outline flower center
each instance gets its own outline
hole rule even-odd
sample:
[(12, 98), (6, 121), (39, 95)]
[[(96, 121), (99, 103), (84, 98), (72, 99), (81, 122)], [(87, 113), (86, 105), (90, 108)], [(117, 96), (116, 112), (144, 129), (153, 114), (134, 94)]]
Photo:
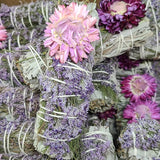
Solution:
[(141, 118), (147, 116), (145, 115), (151, 116), (149, 107), (145, 105), (141, 104), (143, 105), (138, 105), (136, 109), (136, 114), (137, 118)]
[(81, 20), (72, 19), (68, 18), (63, 19), (61, 22), (60, 21), (57, 25), (56, 30), (57, 35), (61, 37), (64, 41), (65, 43), (70, 44), (71, 47), (76, 46), (76, 44), (83, 38), (85, 34), (85, 30), (82, 24)]
[(111, 15), (117, 15), (115, 14), (123, 15), (127, 10), (127, 6), (128, 4), (123, 1), (117, 1), (113, 3), (113, 5), (112, 3), (110, 7), (111, 13)]
[(145, 92), (145, 91), (148, 86), (146, 81), (140, 77), (135, 77), (131, 82), (131, 89), (134, 94), (139, 95), (140, 95)]

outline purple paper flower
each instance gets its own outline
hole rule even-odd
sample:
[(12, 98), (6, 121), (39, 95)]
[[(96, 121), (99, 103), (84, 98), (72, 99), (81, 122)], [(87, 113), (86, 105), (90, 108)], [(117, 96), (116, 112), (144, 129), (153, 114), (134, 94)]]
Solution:
[(132, 75), (125, 78), (121, 83), (122, 94), (123, 92), (126, 98), (130, 98), (131, 101), (135, 101), (137, 102), (139, 100), (144, 100), (149, 99), (153, 96), (156, 91), (157, 85), (154, 77), (151, 76), (147, 74), (142, 75), (137, 75), (139, 74), (135, 75)]
[(100, 9), (98, 9), (99, 19), (100, 17), (99, 25), (101, 26), (105, 26), (106, 30), (110, 32), (111, 33), (118, 33), (124, 29), (127, 28), (133, 28), (133, 26), (137, 26), (141, 19), (142, 18), (145, 16), (145, 4), (142, 4), (141, 0), (126, 0), (122, 1), (116, 0), (101, 0), (100, 5)]
[(117, 57), (118, 58), (119, 68), (121, 68), (125, 70), (130, 70), (135, 67), (139, 66), (139, 63), (142, 61), (138, 60), (133, 60), (129, 58), (129, 54), (128, 53), (124, 53), (126, 54), (123, 54)]
[(129, 119), (129, 123), (138, 122), (135, 120), (140, 118), (150, 117), (151, 119), (155, 119), (160, 120), (160, 108), (156, 102), (148, 101), (137, 101), (139, 102), (128, 104), (123, 113), (123, 117), (127, 119)]

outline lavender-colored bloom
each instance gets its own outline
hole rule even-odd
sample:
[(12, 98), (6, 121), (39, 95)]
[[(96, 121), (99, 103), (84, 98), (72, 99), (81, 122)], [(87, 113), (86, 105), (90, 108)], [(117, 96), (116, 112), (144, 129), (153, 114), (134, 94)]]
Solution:
[[(89, 108), (89, 100), (90, 96), (94, 89), (92, 82), (92, 76), (93, 58), (90, 54), (89, 58), (75, 65), (69, 60), (65, 64), (61, 64), (58, 60), (52, 59), (52, 65), (48, 71), (47, 69), (43, 76), (40, 76), (39, 81), (40, 81), (41, 89), (40, 109), (37, 114), (36, 124), (35, 133), (36, 131), (35, 137), (35, 141), (34, 145), (40, 153), (44, 153), (52, 157), (56, 157), (58, 159), (63, 159), (66, 155), (71, 158), (73, 154), (68, 145), (79, 136), (86, 121), (87, 115)], [(39, 148), (40, 144), (47, 148), (45, 151)], [(42, 139), (37, 139), (38, 136), (42, 137)], [(43, 124), (41, 128), (39, 126)]]
[[(10, 153), (20, 154), (26, 152), (26, 154), (32, 154), (35, 150), (33, 146), (33, 141), (34, 123), (34, 119), (28, 120), (30, 121), (26, 121), (22, 123), (18, 122), (20, 121), (15, 122), (11, 121), (9, 122), (5, 119), (1, 121), (0, 122), (0, 129), (1, 127), (0, 136), (0, 147), (1, 153), (7, 153), (12, 154)], [(23, 147), (22, 148), (22, 143), (25, 146)]]
[(1, 88), (0, 95), (0, 108), (1, 114), (0, 112), (1, 118), (7, 118), (8, 120), (23, 121), (32, 117), (35, 117), (35, 115), (37, 111), (39, 108), (39, 93), (35, 93), (30, 90), (30, 89), (23, 87), (14, 87), (16, 88), (10, 87), (4, 87), (6, 88)]
[(109, 134), (107, 132), (110, 130), (105, 130), (107, 129), (103, 126), (100, 127), (90, 126), (89, 132), (88, 132), (83, 136), (82, 137), (82, 153), (81, 151), (82, 160), (106, 160), (109, 155), (108, 156), (108, 151), (112, 148), (110, 148), (112, 145), (112, 140)]
[[(126, 129), (123, 130), (119, 138), (120, 143), (122, 148), (129, 148), (134, 147), (138, 148), (143, 150), (147, 150), (152, 149), (159, 148), (160, 144), (160, 125), (158, 121), (153, 119), (139, 119), (138, 118), (137, 123), (127, 124), (127, 125)], [(135, 146), (134, 146), (134, 142), (135, 140)], [(135, 139), (134, 140), (134, 135), (135, 135)]]

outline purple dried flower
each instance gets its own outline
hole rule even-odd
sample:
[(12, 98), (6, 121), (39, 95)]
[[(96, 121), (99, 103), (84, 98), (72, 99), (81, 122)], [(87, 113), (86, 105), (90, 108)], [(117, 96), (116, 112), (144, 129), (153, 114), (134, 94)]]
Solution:
[(119, 68), (121, 68), (125, 70), (130, 70), (135, 67), (139, 66), (139, 63), (142, 61), (138, 60), (133, 60), (129, 58), (129, 54), (128, 53), (124, 53), (126, 54), (123, 54), (117, 57), (118, 58)]
[(133, 28), (133, 26), (137, 26), (141, 19), (142, 18), (145, 16), (145, 4), (142, 4), (141, 0), (127, 0), (123, 1), (115, 0), (101, 0), (100, 5), (100, 9), (98, 9), (99, 17), (100, 18), (99, 25), (101, 26), (105, 26), (106, 30), (110, 32), (111, 33), (118, 33), (124, 29), (127, 28)]
[(152, 149), (159, 148), (160, 144), (160, 124), (157, 120), (151, 119), (139, 119), (138, 118), (137, 123), (127, 124), (127, 125), (126, 129), (123, 130), (119, 138), (120, 143), (122, 148), (129, 148), (134, 147), (134, 142), (133, 133), (135, 136), (135, 147), (143, 150), (147, 150)]

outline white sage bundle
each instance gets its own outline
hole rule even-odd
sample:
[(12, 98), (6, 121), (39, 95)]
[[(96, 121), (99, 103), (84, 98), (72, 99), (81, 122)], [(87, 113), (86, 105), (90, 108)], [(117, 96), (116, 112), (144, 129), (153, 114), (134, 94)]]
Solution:
[(118, 34), (112, 35), (108, 33), (104, 32), (104, 33), (102, 32), (102, 41), (97, 48), (97, 50), (95, 56), (95, 60), (97, 63), (105, 59), (105, 58), (109, 58), (117, 56), (122, 54), (126, 51), (131, 49), (134, 47), (138, 47), (142, 45), (148, 38), (152, 36), (152, 32), (150, 29), (149, 23), (149, 19), (148, 18), (144, 18), (139, 24), (138, 26), (131, 29), (125, 30), (121, 32)]

